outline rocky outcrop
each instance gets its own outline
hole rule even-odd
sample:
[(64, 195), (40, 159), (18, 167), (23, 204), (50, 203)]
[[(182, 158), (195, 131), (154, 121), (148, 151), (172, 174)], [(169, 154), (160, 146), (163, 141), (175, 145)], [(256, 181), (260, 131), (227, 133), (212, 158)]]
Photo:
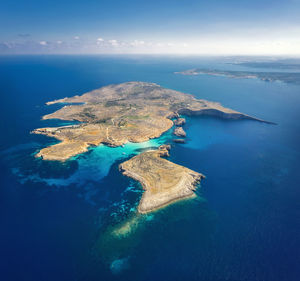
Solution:
[[(165, 145), (160, 145), (158, 149), (164, 152), (164, 154), (166, 150), (167, 152), (170, 151), (171, 147), (171, 145), (167, 144), (163, 144)], [(167, 154), (165, 155), (163, 156), (170, 156)]]
[(186, 121), (185, 118), (178, 118), (173, 121), (175, 126), (180, 126), (184, 125)]
[(174, 130), (173, 134), (180, 137), (186, 137), (186, 133), (183, 129), (182, 127), (176, 127)]

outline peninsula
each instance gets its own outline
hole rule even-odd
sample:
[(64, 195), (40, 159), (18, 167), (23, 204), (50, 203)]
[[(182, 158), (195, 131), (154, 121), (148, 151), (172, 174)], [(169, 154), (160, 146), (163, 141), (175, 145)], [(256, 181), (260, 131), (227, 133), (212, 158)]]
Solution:
[[(35, 156), (47, 160), (65, 161), (71, 157), (87, 151), (89, 146), (95, 146), (102, 144), (115, 147), (120, 146), (128, 142), (143, 142), (159, 136), (170, 129), (175, 125), (174, 134), (183, 138), (186, 134), (182, 128), (186, 121), (181, 115), (208, 115), (228, 119), (246, 119), (264, 122), (264, 121), (224, 107), (218, 103), (195, 98), (191, 95), (164, 88), (154, 83), (138, 82), (128, 82), (120, 84), (106, 86), (79, 96), (70, 97), (48, 102), (47, 105), (56, 104), (66, 104), (60, 109), (42, 118), (45, 119), (57, 119), (73, 121), (79, 121), (79, 124), (59, 127), (49, 127), (37, 129), (31, 133), (57, 138), (60, 142), (40, 150)], [(145, 190), (137, 210), (142, 213), (146, 213), (178, 200), (195, 196), (194, 192), (196, 184), (205, 176), (189, 169), (173, 163), (163, 158), (168, 155), (169, 146), (162, 146), (157, 150), (147, 151), (136, 156), (120, 165), (123, 174), (139, 181)], [(180, 139), (181, 144), (185, 141)]]

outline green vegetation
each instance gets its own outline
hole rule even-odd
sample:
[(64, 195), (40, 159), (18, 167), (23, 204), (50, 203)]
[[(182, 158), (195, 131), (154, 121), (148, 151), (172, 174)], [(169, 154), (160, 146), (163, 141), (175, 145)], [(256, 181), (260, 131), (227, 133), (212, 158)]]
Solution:
[(111, 118), (101, 118), (103, 119), (98, 119), (92, 122), (95, 124), (102, 124), (106, 123), (106, 122), (111, 120)]

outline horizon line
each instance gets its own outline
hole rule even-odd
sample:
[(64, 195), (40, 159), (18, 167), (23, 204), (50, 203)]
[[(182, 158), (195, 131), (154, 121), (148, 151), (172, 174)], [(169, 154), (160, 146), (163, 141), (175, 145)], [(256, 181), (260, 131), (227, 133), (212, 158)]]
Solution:
[(24, 56), (28, 55), (29, 56), (33, 56), (38, 55), (36, 56), (47, 55), (61, 55), (65, 56), (66, 55), (72, 56), (73, 55), (80, 56), (78, 55), (87, 56), (97, 56), (95, 55), (102, 56), (180, 56), (182, 57), (187, 56), (210, 57), (241, 57), (245, 56), (250, 57), (281, 57), (300, 58), (300, 53), (294, 54), (288, 53), (290, 54), (245, 54), (238, 54), (234, 53), (228, 54), (206, 53), (185, 53), (187, 54), (179, 53), (0, 53), (0, 56)]

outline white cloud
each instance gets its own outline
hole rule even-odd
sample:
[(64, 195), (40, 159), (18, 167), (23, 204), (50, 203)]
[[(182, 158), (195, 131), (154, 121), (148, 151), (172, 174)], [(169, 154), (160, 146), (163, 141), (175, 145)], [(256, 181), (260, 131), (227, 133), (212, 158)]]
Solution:
[(143, 46), (145, 43), (145, 41), (139, 40), (135, 40), (131, 42), (130, 45), (133, 46)]
[(238, 30), (227, 34), (215, 33), (204, 34), (190, 38), (182, 34), (178, 34), (178, 38), (150, 38), (144, 37), (146, 40), (119, 38), (108, 40), (96, 35), (88, 39), (72, 35), (65, 38), (59, 36), (60, 40), (24, 40), (25, 35), (18, 35), (17, 41), (11, 41), (5, 42), (0, 40), (0, 52), (21, 53), (31, 52), (42, 53), (64, 53), (121, 53), (136, 54), (140, 53), (145, 54), (205, 54), (238, 55), (248, 54), (259, 55), (272, 55), (277, 54), (282, 55), (286, 54), (293, 55), (300, 55), (300, 41), (299, 37), (300, 27), (291, 28), (285, 31), (281, 29), (272, 32), (268, 32), (264, 29), (258, 30), (247, 30), (241, 35)]
[(108, 41), (112, 46), (118, 46), (119, 44), (117, 40), (113, 39)]

